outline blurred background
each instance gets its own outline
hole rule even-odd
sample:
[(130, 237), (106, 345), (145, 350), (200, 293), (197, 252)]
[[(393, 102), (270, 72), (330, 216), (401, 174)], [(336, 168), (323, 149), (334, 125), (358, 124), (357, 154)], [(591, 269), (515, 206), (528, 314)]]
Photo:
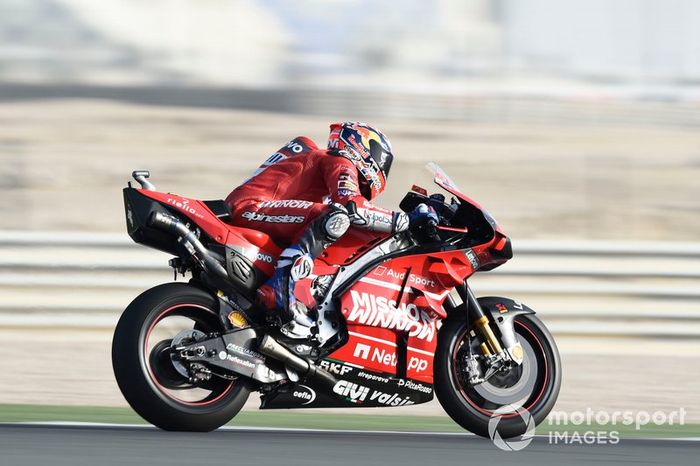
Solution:
[[(392, 140), (396, 157), (388, 189), (378, 203), (393, 209), (413, 183), (433, 186), (422, 166), (436, 160), (469, 195), (487, 207), (513, 239), (517, 258), (500, 269), (472, 280), (477, 295), (512, 295), (535, 308), (556, 334), (566, 371), (558, 410), (687, 409), (689, 421), (700, 422), (700, 287), (700, 133), (700, 3), (690, 0), (297, 0), (0, 0), (0, 352), (0, 404), (125, 406), (111, 374), (110, 334), (121, 311), (140, 291), (173, 278), (165, 255), (131, 245), (125, 231), (121, 191), (134, 169), (150, 169), (157, 188), (196, 198), (221, 199), (288, 140), (302, 133), (324, 143), (329, 122), (361, 118), (384, 130)], [(438, 415), (442, 408), (435, 404), (380, 411)]]

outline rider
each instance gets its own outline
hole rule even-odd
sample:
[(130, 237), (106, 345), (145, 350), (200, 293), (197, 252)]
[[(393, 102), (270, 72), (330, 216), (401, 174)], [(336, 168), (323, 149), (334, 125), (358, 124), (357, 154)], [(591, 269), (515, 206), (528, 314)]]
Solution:
[(311, 327), (315, 324), (306, 307), (294, 297), (295, 283), (312, 274), (314, 259), (344, 234), (351, 225), (375, 231), (394, 233), (406, 230), (410, 221), (436, 216), (432, 209), (417, 209), (411, 216), (377, 207), (370, 202), (384, 190), (393, 158), (391, 146), (386, 136), (375, 128), (360, 122), (332, 123), (326, 151), (320, 148), (309, 138), (302, 136), (295, 138), (265, 161), (251, 177), (230, 193), (226, 200), (232, 211), (232, 224), (263, 231), (279, 244), (290, 244), (279, 256), (273, 276), (256, 292), (259, 303), (270, 310), (279, 310), (284, 323), (294, 322), (305, 327)]

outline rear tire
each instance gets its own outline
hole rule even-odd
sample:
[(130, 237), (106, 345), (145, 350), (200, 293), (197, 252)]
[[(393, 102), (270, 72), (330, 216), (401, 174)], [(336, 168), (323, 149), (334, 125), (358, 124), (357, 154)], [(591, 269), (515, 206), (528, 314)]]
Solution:
[[(172, 431), (211, 431), (227, 423), (241, 410), (249, 395), (249, 390), (242, 379), (231, 381), (217, 380), (214, 388), (206, 387), (212, 392), (204, 400), (193, 402), (182, 400), (169, 394), (164, 383), (159, 382), (152, 364), (157, 361), (167, 365), (169, 361), (146, 354), (150, 333), (159, 321), (170, 315), (187, 317), (211, 331), (222, 331), (218, 316), (218, 301), (206, 291), (184, 283), (168, 283), (149, 289), (137, 297), (124, 311), (115, 330), (112, 346), (112, 361), (114, 373), (120, 390), (131, 407), (144, 419), (162, 429)], [(172, 368), (166, 367), (163, 372), (176, 375)]]
[[(493, 385), (489, 395), (489, 387), (470, 386), (460, 371), (456, 356), (467, 332), (466, 321), (448, 321), (441, 327), (435, 358), (436, 362), (434, 372), (436, 396), (444, 409), (451, 418), (465, 429), (484, 437), (490, 437), (489, 424), (495, 410), (519, 400), (522, 407), (526, 409), (536, 425), (543, 421), (552, 409), (557, 399), (561, 382), (561, 362), (555, 342), (543, 323), (532, 314), (520, 314), (514, 320), (514, 328), (518, 339), (525, 349), (526, 358), (522, 365), (510, 371), (520, 370), (513, 375), (515, 380), (501, 386)], [(511, 414), (500, 414), (496, 429), (502, 438), (508, 438), (524, 434), (528, 427), (528, 420), (516, 412)], [(507, 401), (511, 389), (513, 401)], [(480, 385), (492, 383), (487, 381)]]

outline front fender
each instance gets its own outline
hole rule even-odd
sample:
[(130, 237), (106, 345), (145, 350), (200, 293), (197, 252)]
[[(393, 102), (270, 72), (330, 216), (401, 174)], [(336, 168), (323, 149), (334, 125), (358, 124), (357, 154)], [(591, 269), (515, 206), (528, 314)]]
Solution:
[(491, 316), (493, 321), (500, 332), (502, 345), (513, 359), (519, 364), (522, 362), (522, 349), (516, 338), (513, 321), (518, 315), (527, 314), (535, 314), (535, 311), (519, 302), (509, 298), (501, 297), (482, 297), (477, 299), (484, 312), (488, 312)]

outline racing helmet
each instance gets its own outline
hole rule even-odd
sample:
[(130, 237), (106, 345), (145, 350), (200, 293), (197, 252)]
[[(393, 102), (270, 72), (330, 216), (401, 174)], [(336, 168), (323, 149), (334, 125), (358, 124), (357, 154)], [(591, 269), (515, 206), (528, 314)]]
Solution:
[(328, 144), (328, 150), (333, 151), (350, 160), (357, 167), (360, 192), (367, 200), (372, 200), (385, 189), (393, 158), (390, 142), (382, 132), (364, 123), (358, 122), (331, 123)]

